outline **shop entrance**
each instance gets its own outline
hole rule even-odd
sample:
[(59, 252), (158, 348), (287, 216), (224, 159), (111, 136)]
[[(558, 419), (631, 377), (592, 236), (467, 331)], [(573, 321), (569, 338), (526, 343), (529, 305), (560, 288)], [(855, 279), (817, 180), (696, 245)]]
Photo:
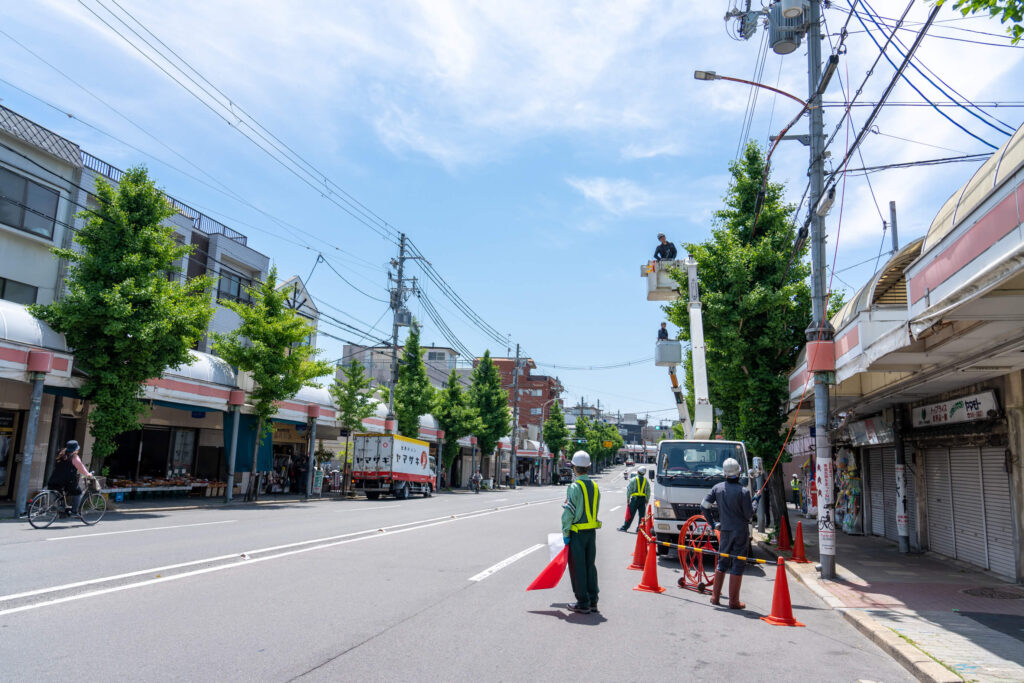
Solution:
[(11, 498), (15, 489), (14, 482), (17, 472), (16, 454), (18, 449), (19, 413), (12, 411), (2, 410), (0, 414), (0, 499)]
[[(898, 543), (897, 519), (897, 497), (895, 469), (895, 449), (891, 446), (866, 448), (867, 472), (867, 494), (870, 517), (870, 533)], [(910, 546), (915, 548), (919, 547), (917, 525), (915, 479), (912, 465), (908, 464), (906, 478), (906, 510), (908, 518), (908, 530)], [(910, 453), (910, 447), (905, 452)]]

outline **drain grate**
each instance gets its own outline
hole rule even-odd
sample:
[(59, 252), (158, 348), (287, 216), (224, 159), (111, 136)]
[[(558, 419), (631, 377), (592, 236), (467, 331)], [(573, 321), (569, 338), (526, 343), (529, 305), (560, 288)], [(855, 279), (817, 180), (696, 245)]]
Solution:
[(1002, 587), (984, 586), (965, 589), (961, 590), (961, 593), (975, 597), (994, 599), (1024, 599), (1024, 591), (1010, 587)]

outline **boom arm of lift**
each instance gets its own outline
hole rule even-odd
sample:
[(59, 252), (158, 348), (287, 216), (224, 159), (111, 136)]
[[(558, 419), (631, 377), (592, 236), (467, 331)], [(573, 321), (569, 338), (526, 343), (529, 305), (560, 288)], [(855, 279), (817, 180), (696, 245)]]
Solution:
[[(711, 437), (713, 426), (713, 411), (710, 403), (707, 378), (706, 353), (702, 317), (702, 309), (699, 297), (697, 274), (697, 262), (691, 255), (683, 262), (687, 272), (688, 286), (688, 309), (689, 315), (695, 406), (690, 439), (707, 439)], [(679, 396), (674, 368), (670, 368), (673, 390)], [(685, 403), (680, 411), (686, 411)]]

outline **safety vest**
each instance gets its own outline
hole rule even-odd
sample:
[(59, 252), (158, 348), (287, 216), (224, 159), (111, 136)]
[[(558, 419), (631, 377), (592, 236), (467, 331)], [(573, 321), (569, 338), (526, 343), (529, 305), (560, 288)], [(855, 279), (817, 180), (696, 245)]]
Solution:
[(592, 502), (588, 490), (582, 479), (575, 482), (583, 493), (584, 513), (584, 521), (571, 525), (571, 531), (575, 532), (588, 529), (596, 529), (601, 527), (601, 523), (597, 519), (597, 512), (599, 500), (599, 492), (594, 482), (589, 482), (592, 488), (593, 496)]
[(794, 491), (798, 491), (800, 487), (799, 481), (795, 479), (791, 480), (791, 489)]
[(637, 491), (632, 494), (631, 493), (631, 497), (647, 497), (647, 483), (646, 479), (642, 477), (638, 477)]

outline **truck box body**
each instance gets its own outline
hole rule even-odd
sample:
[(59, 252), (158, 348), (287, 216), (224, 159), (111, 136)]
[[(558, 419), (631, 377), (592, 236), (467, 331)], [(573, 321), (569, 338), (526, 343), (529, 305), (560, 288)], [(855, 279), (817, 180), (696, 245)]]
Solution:
[(353, 479), (387, 479), (420, 483), (433, 483), (435, 479), (427, 442), (392, 434), (356, 434), (354, 438)]

